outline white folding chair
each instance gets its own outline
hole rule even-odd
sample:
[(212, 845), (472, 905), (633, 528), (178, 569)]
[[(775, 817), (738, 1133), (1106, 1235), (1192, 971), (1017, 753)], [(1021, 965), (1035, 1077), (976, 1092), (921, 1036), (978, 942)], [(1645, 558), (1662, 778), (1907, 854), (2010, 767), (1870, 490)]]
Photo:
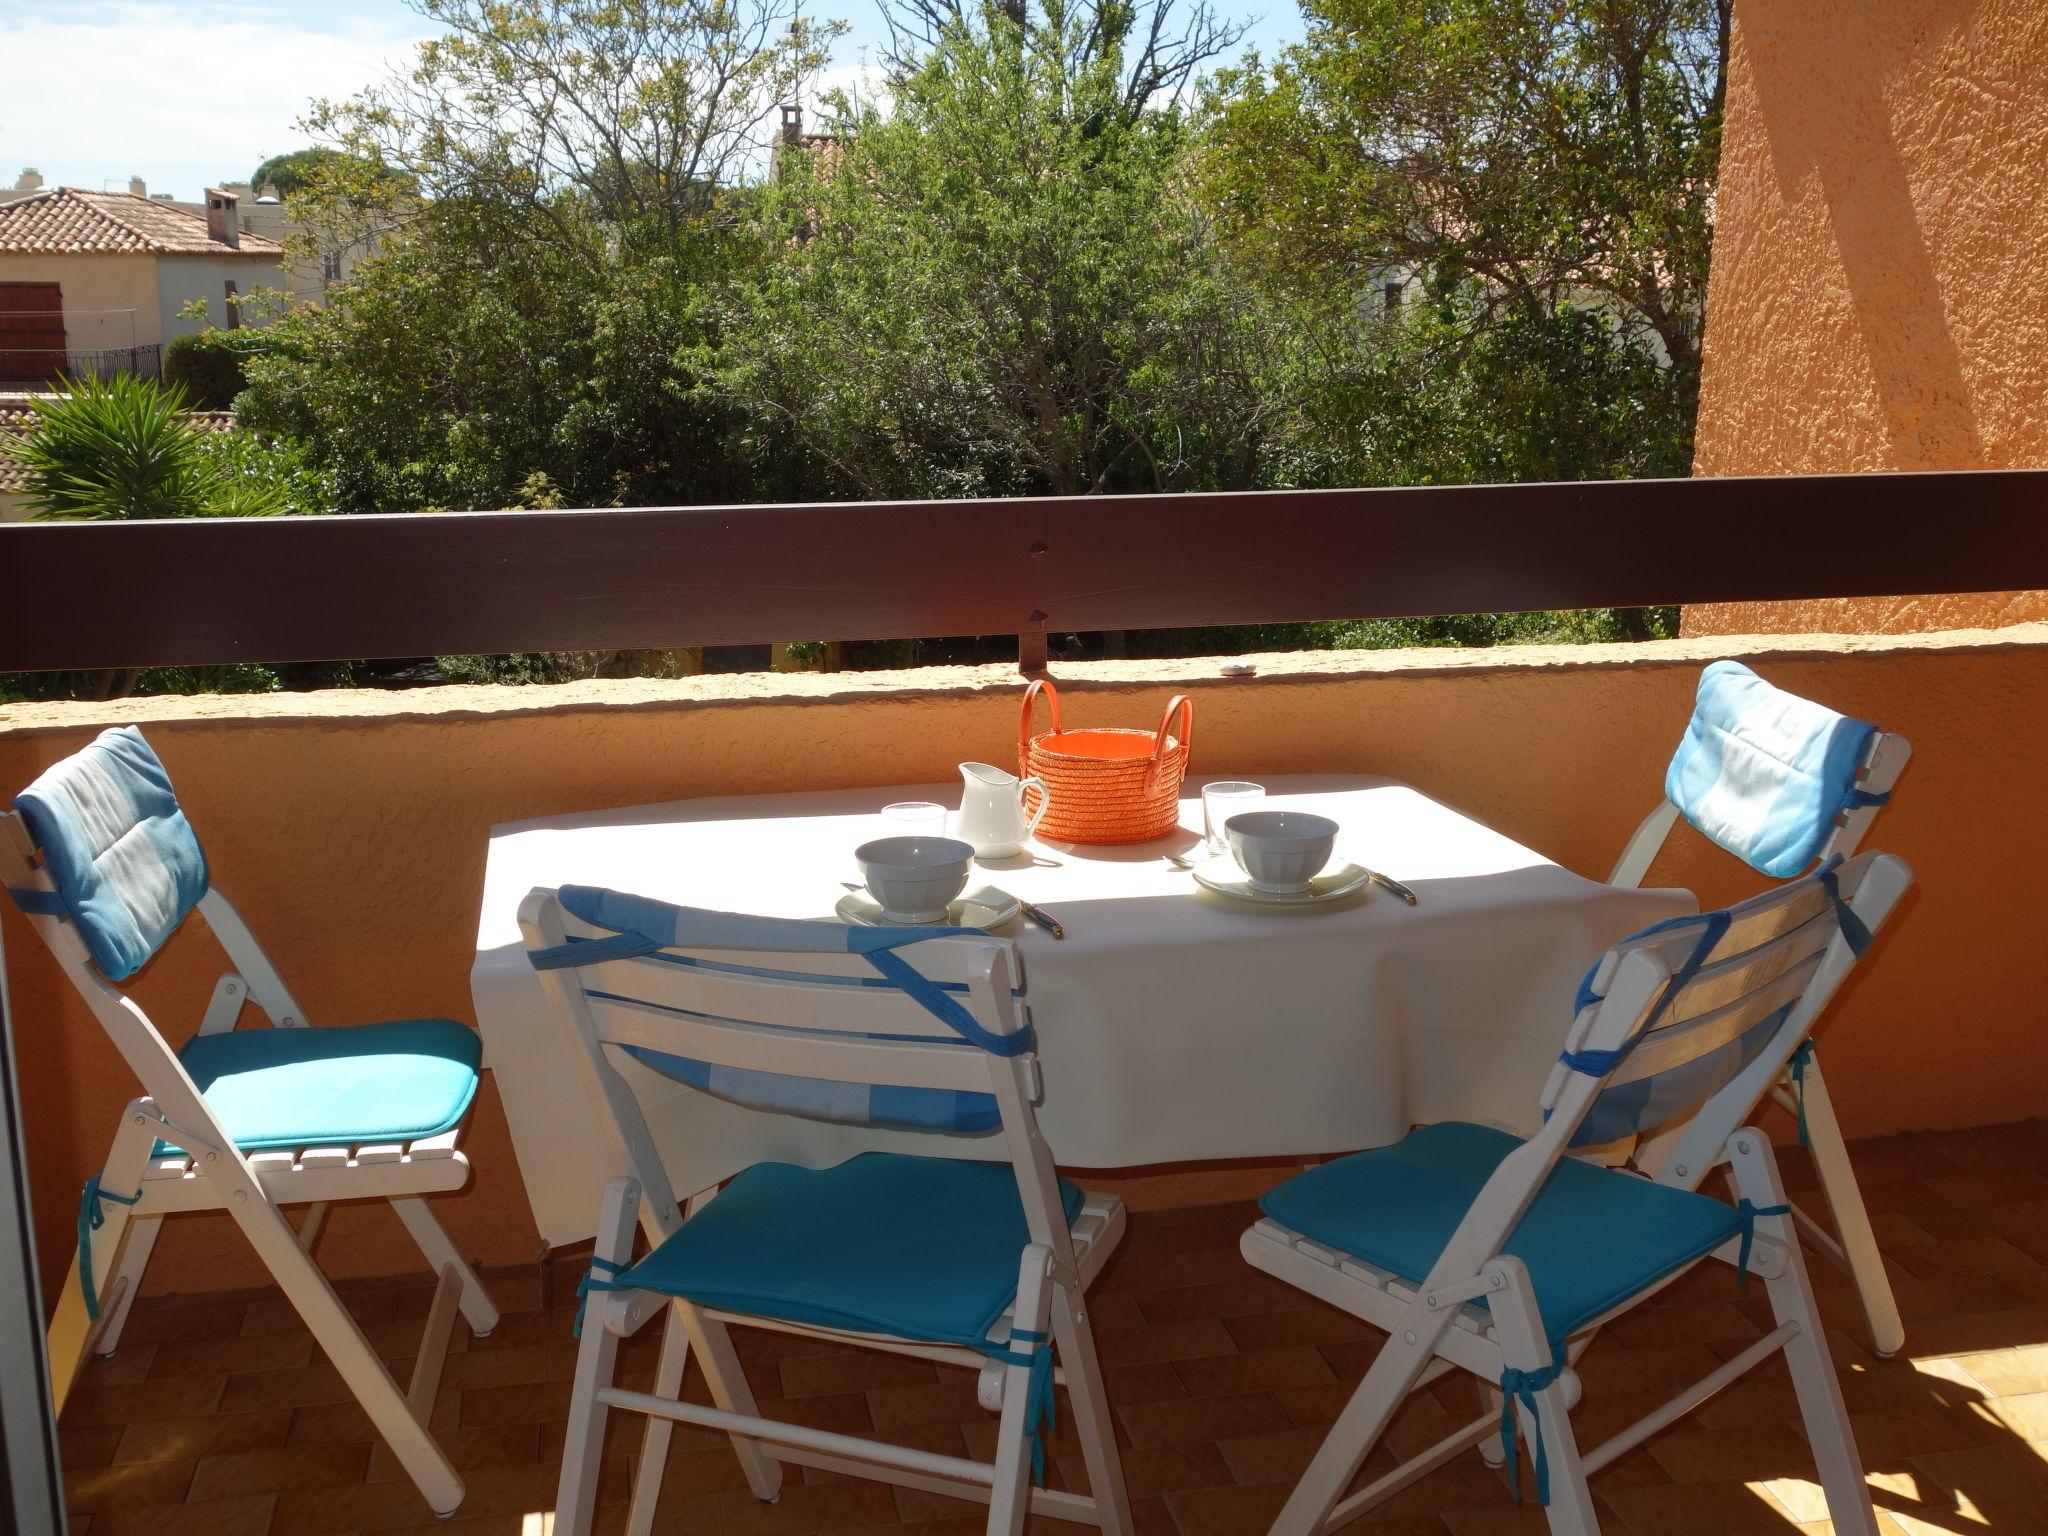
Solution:
[[(1020, 1533), (1028, 1512), (1097, 1525), (1116, 1536), (1132, 1531), (1131, 1514), (1083, 1297), (1125, 1228), (1122, 1204), (1059, 1181), (1032, 1112), (1040, 1078), (1014, 945), (974, 930), (862, 928), (699, 911), (589, 888), (532, 891), (520, 909), (521, 930), (559, 1018), (580, 1044), (579, 1068), (621, 1174), (604, 1188), (554, 1528), (559, 1536), (588, 1532), (608, 1411), (648, 1415), (627, 1531), (651, 1531), (672, 1421), (728, 1432), (756, 1497), (777, 1498), (782, 1464), (811, 1465), (988, 1503), (988, 1531)], [(763, 1418), (735, 1358), (728, 1323), (794, 1332), (978, 1369), (980, 1402), (1001, 1412), (995, 1457), (989, 1464)], [(704, 1091), (764, 1110), (939, 1133), (1001, 1132), (1005, 1162), (868, 1152), (825, 1170), (761, 1163), (680, 1206), (633, 1094), (611, 1056), (619, 1052)], [(1067, 1384), (1091, 1495), (1032, 1486), (1055, 1380)], [(667, 1316), (653, 1393), (611, 1385), (617, 1345), (659, 1312)], [(714, 1407), (679, 1401), (686, 1356), (696, 1349)], [(649, 1251), (633, 1261), (635, 1217)]]
[[(1586, 1479), (1781, 1349), (1785, 1353), (1835, 1531), (1873, 1536), (1876, 1522), (1768, 1138), (1741, 1121), (1780, 1072), (1912, 877), (1902, 860), (1873, 852), (1723, 911), (1661, 923), (1615, 946), (1583, 984), (1565, 1050), (1543, 1095), (1544, 1127), (1526, 1141), (1482, 1126), (1446, 1122), (1415, 1131), (1398, 1144), (1323, 1164), (1269, 1193), (1240, 1247), (1251, 1264), (1385, 1330), (1390, 1336), (1275, 1522), (1274, 1536), (1308, 1536), (1343, 1524), (1497, 1432), (1514, 1479), (1517, 1423), (1554, 1533), (1599, 1530)], [(1582, 1389), (1572, 1363), (1598, 1327), (1711, 1255), (1764, 1280), (1777, 1325), (1755, 1343), (1597, 1448), (1581, 1453), (1569, 1417)], [(1345, 1490), (1409, 1393), (1455, 1367), (1473, 1373), (1499, 1395), (1499, 1414), (1489, 1413), (1348, 1497)], [(1680, 1118), (1689, 1123), (1671, 1158), (1654, 1179), (1566, 1155)], [(1738, 1203), (1697, 1193), (1703, 1177), (1725, 1163)]]
[[(1705, 668), (1698, 686), (1695, 709), (1666, 775), (1666, 799), (1639, 825), (1610, 877), (1610, 885), (1637, 889), (1681, 816), (1713, 842), (1763, 874), (1783, 878), (1855, 853), (1912, 753), (1909, 741), (1776, 688), (1739, 663), (1722, 660)], [(1851, 1275), (1878, 1355), (1888, 1359), (1904, 1346), (1903, 1324), (1817, 1057), (1815, 1043), (1809, 1039), (1770, 1092), (1799, 1119), (1801, 1142), (1810, 1149), (1830, 1211), (1834, 1232), (1795, 1205), (1795, 1219), (1809, 1244)], [(1642, 1166), (1653, 1167), (1669, 1150), (1670, 1136), (1637, 1152)]]
[[(427, 1426), (458, 1308), (478, 1337), (496, 1327), (498, 1310), (422, 1197), (460, 1189), (470, 1176), (456, 1136), (476, 1089), (481, 1047), (474, 1032), (451, 1020), (423, 1019), (316, 1030), (229, 900), (211, 885), (204, 855), (177, 801), (165, 768), (136, 729), (119, 728), (52, 767), (18, 795), (0, 838), (0, 877), (145, 1089), (127, 1107), (101, 1172), (84, 1187), (77, 1254), (48, 1332), (54, 1395), (60, 1409), (86, 1351), (113, 1354), (165, 1215), (218, 1208), (230, 1214), (436, 1513), (448, 1515), (462, 1502), (463, 1484)], [(402, 1390), (309, 1255), (331, 1201), (386, 1198), (439, 1278), (409, 1385)], [(197, 1034), (175, 1051), (140, 1007), (115, 986), (140, 970), (195, 907), (206, 919), (234, 967), (218, 979)], [(235, 1028), (247, 1003), (275, 1028)], [(310, 1206), (295, 1232), (281, 1207)]]

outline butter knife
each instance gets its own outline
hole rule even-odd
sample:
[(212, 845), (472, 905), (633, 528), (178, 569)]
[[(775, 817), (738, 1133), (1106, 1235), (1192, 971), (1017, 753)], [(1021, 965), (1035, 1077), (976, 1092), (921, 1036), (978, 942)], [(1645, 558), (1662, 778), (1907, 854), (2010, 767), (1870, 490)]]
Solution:
[(1028, 919), (1047, 930), (1055, 940), (1064, 940), (1064, 930), (1062, 925), (1048, 913), (1037, 906), (1019, 899), (1019, 908)]

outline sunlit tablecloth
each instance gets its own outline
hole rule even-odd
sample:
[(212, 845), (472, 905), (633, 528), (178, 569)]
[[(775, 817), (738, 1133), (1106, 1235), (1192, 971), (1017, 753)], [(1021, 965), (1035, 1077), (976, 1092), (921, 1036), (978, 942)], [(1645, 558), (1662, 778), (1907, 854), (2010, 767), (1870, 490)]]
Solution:
[[(1615, 890), (1584, 879), (1407, 786), (1362, 775), (1267, 778), (1274, 803), (1322, 812), (1343, 825), (1338, 850), (1412, 885), (1421, 898), (1414, 909), (1376, 888), (1318, 908), (1263, 908), (1205, 892), (1165, 855), (1194, 850), (1202, 817), (1196, 788), (1186, 790), (1179, 835), (1128, 849), (1044, 846), (973, 876), (1049, 908), (1066, 926), (1064, 942), (1021, 920), (1005, 929), (1022, 947), (1046, 1086), (1040, 1123), (1060, 1163), (1083, 1168), (1343, 1151), (1394, 1141), (1413, 1123), (1458, 1116), (1527, 1131), (1539, 1118), (1535, 1099), (1562, 1043), (1578, 978), (1607, 945), (1644, 924), (1695, 908), (1689, 892)], [(696, 800), (506, 824), (492, 835), (471, 990), (539, 1229), (551, 1244), (590, 1236), (600, 1187), (611, 1174), (568, 1047), (521, 952), (515, 910), (534, 885), (597, 884), (679, 903), (792, 917), (828, 917), (855, 870), (852, 848), (884, 831), (877, 809), (905, 798), (957, 802), (957, 784)], [(679, 1191), (695, 1191), (763, 1158), (827, 1165), (863, 1148), (907, 1144), (909, 1138), (756, 1113), (628, 1066)], [(1000, 1151), (988, 1141), (959, 1139), (958, 1155)]]

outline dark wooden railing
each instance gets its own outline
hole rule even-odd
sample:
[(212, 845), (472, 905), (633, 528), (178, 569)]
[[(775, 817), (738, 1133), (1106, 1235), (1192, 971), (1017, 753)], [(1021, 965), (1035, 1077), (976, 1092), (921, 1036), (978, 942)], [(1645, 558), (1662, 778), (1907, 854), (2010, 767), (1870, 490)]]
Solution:
[(1328, 619), (2048, 587), (2048, 471), (1989, 471), (1090, 498), (468, 513), (0, 526), (0, 671), (264, 662), (1018, 633), (1024, 665), (1042, 663), (1046, 633)]

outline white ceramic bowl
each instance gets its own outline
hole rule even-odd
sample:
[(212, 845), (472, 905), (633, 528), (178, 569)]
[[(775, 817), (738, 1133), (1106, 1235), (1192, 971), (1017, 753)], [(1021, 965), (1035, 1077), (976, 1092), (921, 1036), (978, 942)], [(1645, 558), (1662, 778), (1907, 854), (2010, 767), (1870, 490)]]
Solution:
[(1303, 892), (1329, 861), (1339, 827), (1332, 819), (1301, 811), (1249, 811), (1228, 818), (1224, 828), (1231, 850), (1256, 889), (1279, 893)]
[(900, 836), (878, 839), (857, 847), (855, 856), (867, 888), (882, 906), (884, 917), (892, 921), (935, 923), (945, 921), (949, 905), (965, 888), (974, 851), (970, 844), (945, 837)]

